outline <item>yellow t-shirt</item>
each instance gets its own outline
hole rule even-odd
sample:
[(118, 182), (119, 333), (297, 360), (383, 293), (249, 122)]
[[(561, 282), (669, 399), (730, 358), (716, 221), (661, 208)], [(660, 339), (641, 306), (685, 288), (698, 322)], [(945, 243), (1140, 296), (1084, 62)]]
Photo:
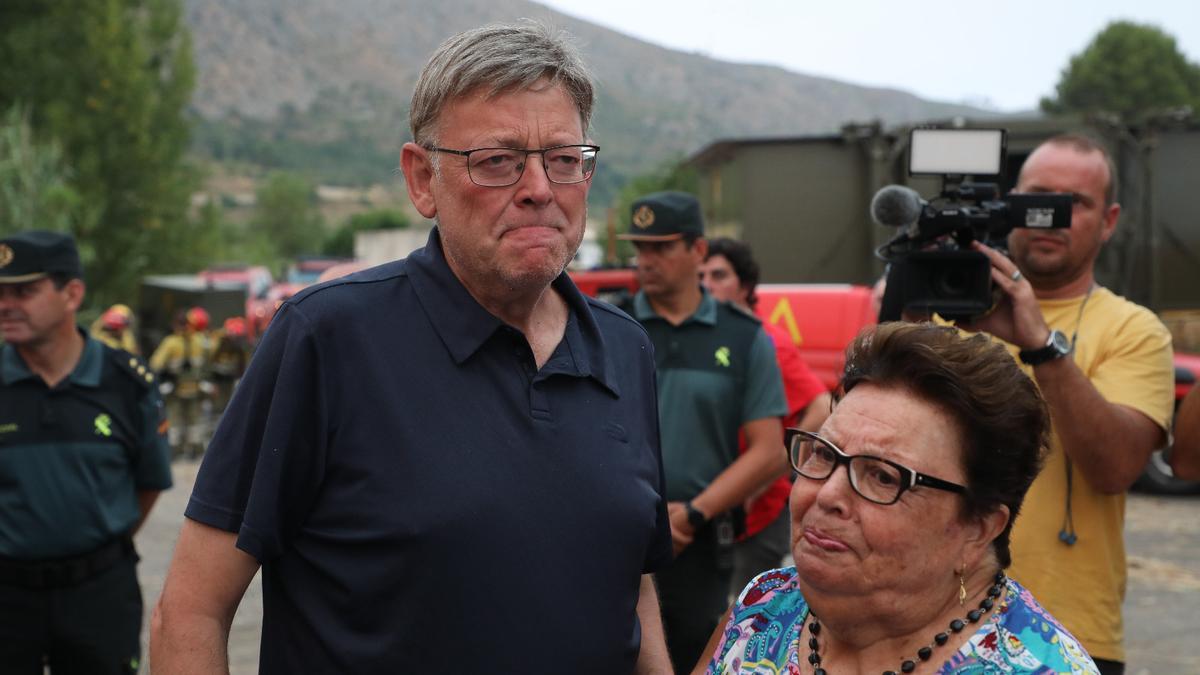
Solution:
[[(1126, 561), (1123, 537), (1125, 494), (1108, 495), (1096, 492), (1077, 469), (1073, 469), (1071, 507), (1077, 540), (1072, 547), (1059, 540), (1066, 516), (1066, 458), (1055, 432), (1045, 466), (1030, 488), (1014, 526), (1011, 542), (1013, 563), (1010, 572), (1056, 618), (1076, 637), (1094, 658), (1124, 661), (1123, 632), (1121, 609), (1126, 587)], [(1048, 325), (1070, 336), (1079, 328), (1073, 355), (1074, 361), (1106, 400), (1140, 411), (1164, 429), (1168, 429), (1174, 404), (1171, 334), (1153, 313), (1101, 287), (1096, 288), (1079, 316), (1084, 297), (1039, 302)], [(1023, 367), (1032, 377), (1032, 367)]]

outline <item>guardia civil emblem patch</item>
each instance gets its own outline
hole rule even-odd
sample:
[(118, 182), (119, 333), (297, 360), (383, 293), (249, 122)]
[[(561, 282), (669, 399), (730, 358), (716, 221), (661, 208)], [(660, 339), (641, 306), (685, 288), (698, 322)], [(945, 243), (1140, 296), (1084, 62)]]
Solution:
[(730, 367), (731, 364), (730, 359), (731, 352), (729, 348), (725, 346), (720, 346), (714, 354), (715, 360), (717, 364), (723, 367)]
[(645, 229), (653, 225), (655, 219), (655, 215), (652, 209), (646, 205), (642, 205), (632, 214), (632, 221), (634, 225), (640, 228)]
[(94, 424), (95, 434), (107, 437), (112, 437), (112, 420), (108, 414), (101, 413), (94, 419)]

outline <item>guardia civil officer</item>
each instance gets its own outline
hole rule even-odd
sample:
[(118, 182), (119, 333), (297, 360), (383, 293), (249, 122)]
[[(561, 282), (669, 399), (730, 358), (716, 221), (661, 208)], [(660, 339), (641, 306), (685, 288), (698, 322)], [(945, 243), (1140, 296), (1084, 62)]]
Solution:
[[(738, 507), (787, 472), (780, 420), (788, 410), (772, 343), (755, 316), (716, 299), (700, 284), (700, 271), (708, 250), (700, 204), (693, 195), (670, 190), (642, 196), (633, 203), (629, 232), (617, 237), (632, 241), (637, 251), (637, 278), (641, 289), (633, 299), (630, 313), (644, 326), (654, 346), (658, 407), (668, 508), (675, 560), (656, 574), (668, 647), (675, 672), (687, 672), (699, 657), (725, 606), (733, 568), (733, 541)], [(739, 434), (746, 440), (746, 452), (739, 454)]]
[(0, 240), (0, 377), (0, 668), (6, 673), (41, 675), (46, 664), (53, 675), (134, 673), (139, 669), (142, 604), (132, 538), (161, 491), (172, 485), (161, 405), (153, 376), (136, 356), (103, 345), (75, 323), (85, 292), (81, 263), (73, 237), (58, 233), (28, 230)]

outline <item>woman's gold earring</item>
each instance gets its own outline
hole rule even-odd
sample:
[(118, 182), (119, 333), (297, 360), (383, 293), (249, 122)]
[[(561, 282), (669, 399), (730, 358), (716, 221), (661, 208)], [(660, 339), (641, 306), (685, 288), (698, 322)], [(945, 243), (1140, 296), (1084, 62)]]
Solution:
[(960, 606), (964, 606), (967, 595), (964, 576), (962, 572), (958, 573), (960, 583), (959, 598)]

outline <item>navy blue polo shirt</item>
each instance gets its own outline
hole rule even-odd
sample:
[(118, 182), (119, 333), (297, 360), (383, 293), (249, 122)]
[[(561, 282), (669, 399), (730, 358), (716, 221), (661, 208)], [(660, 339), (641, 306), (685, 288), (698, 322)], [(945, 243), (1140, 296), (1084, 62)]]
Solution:
[(416, 672), (631, 673), (641, 644), (636, 609), (641, 576), (669, 562), (671, 551), (659, 447), (652, 347), (642, 326), (610, 306), (583, 296), (564, 273), (553, 284), (571, 308), (564, 339), (539, 371), (525, 337), (478, 306), (447, 266), (436, 229), (426, 247), (407, 258), (303, 291), (283, 305), (257, 351), (205, 457), (186, 516), (238, 535), (237, 546), (263, 563), (264, 616), (261, 672)]

